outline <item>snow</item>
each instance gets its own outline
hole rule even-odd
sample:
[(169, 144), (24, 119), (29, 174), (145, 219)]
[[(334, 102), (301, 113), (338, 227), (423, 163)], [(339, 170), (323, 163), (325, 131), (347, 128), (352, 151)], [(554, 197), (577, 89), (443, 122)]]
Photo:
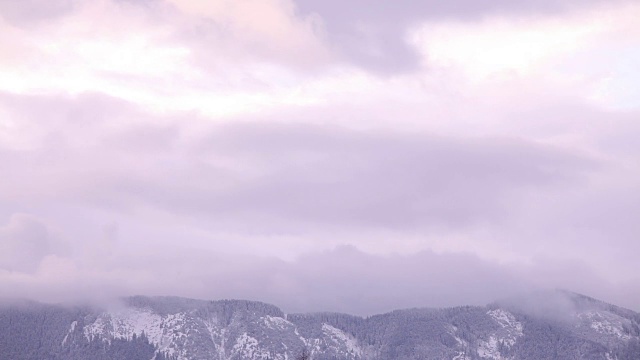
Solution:
[[(199, 313), (187, 311), (161, 314), (149, 307), (122, 307), (104, 312), (98, 315), (93, 322), (84, 326), (83, 333), (87, 339), (96, 338), (108, 342), (116, 338), (130, 339), (135, 335), (140, 336), (143, 332), (150, 342), (157, 347), (158, 351), (175, 357), (179, 360), (201, 358), (221, 360), (238, 359), (250, 359), (259, 360), (272, 358), (278, 360), (292, 359), (299, 348), (289, 350), (287, 341), (293, 335), (306, 345), (312, 354), (329, 351), (339, 358), (348, 358), (361, 357), (363, 353), (355, 338), (328, 324), (321, 325), (323, 334), (318, 338), (306, 338), (299, 333), (296, 325), (282, 317), (277, 316), (250, 314), (252, 324), (222, 324), (213, 315), (202, 317)], [(275, 355), (271, 346), (281, 338), (282, 349)], [(262, 343), (263, 335), (266, 342)], [(254, 325), (259, 327), (253, 330)]]
[(452, 358), (452, 360), (470, 360), (471, 358), (467, 356), (466, 356), (464, 352), (459, 352), (457, 355)]
[(483, 358), (498, 360), (506, 359), (499, 351), (500, 346), (511, 347), (514, 345), (519, 337), (523, 336), (523, 325), (515, 319), (513, 315), (507, 311), (500, 309), (487, 311), (487, 314), (493, 318), (495, 322), (499, 324), (501, 328), (493, 334), (485, 341), (480, 341), (478, 348), (478, 355)]
[(204, 322), (205, 327), (213, 344), (220, 359), (227, 359), (225, 348), (226, 333), (226, 329), (219, 329), (219, 326), (217, 322), (217, 319), (213, 318), (214, 319), (206, 319)]
[(450, 328), (450, 333), (455, 339), (459, 346), (459, 348), (463, 349), (463, 350), (459, 351), (457, 355), (452, 358), (452, 360), (469, 360), (470, 358), (466, 355), (466, 351), (465, 351), (468, 347), (468, 342), (461, 338), (457, 336), (456, 335), (456, 331), (459, 329), (455, 326), (451, 325)]
[(452, 360), (469, 360), (472, 358), (467, 357), (464, 352), (459, 352), (457, 355), (452, 358)]
[(352, 337), (340, 330), (328, 324), (324, 323), (322, 326), (323, 332), (327, 335), (338, 345), (345, 348), (349, 354), (359, 356), (362, 354), (362, 351), (358, 345), (356, 340)]
[(589, 327), (599, 333), (616, 337), (622, 340), (630, 340), (630, 335), (625, 333), (623, 328), (624, 322), (628, 322), (628, 320), (611, 313), (607, 312), (590, 311), (588, 312), (578, 314), (577, 317), (587, 323)]
[(76, 330), (75, 329), (77, 325), (77, 321), (73, 321), (70, 326), (70, 328), (64, 338), (62, 342), (62, 345), (64, 345), (68, 339), (69, 334)]
[(294, 326), (294, 324), (284, 319), (285, 318), (270, 316), (268, 315), (262, 318), (266, 326), (272, 329), (278, 329), (283, 330), (288, 328)]
[(501, 309), (492, 310), (486, 313), (490, 316), (504, 328), (508, 328), (513, 329), (522, 336), (523, 327), (521, 323), (517, 321), (513, 315), (507, 311)]
[(298, 329), (296, 328), (294, 329), (294, 333), (303, 343), (307, 344), (307, 340), (299, 334)]
[(236, 344), (234, 345), (232, 350), (234, 354), (240, 354), (239, 358), (246, 359), (269, 359), (269, 352), (266, 350), (260, 348), (258, 340), (250, 336), (246, 333), (244, 333), (236, 340)]
[(144, 332), (150, 342), (158, 347), (160, 351), (181, 357), (176, 345), (176, 340), (187, 338), (187, 333), (180, 330), (184, 328), (186, 320), (184, 313), (170, 314), (162, 317), (149, 309), (139, 308), (126, 308), (128, 309), (114, 311), (101, 314), (95, 322), (85, 327), (84, 333), (87, 338), (94, 336), (101, 338), (107, 341), (113, 338), (122, 338), (131, 339), (134, 335), (139, 336)]
[(480, 357), (485, 358), (499, 360), (503, 359), (503, 358), (499, 351), (498, 346), (498, 341), (495, 336), (490, 336), (487, 342), (481, 341), (477, 351)]
[(258, 340), (250, 336), (246, 333), (244, 333), (237, 339), (236, 343), (233, 347), (233, 352), (240, 353), (247, 357), (252, 358), (257, 349), (258, 345)]
[[(113, 338), (122, 338), (131, 339), (133, 335), (139, 336), (144, 332), (150, 342), (157, 344), (161, 344), (163, 339), (163, 335), (161, 327), (163, 320), (160, 316), (147, 309), (128, 309), (107, 313), (102, 314), (95, 322), (84, 329), (86, 337), (92, 335)], [(169, 326), (174, 326), (177, 319), (169, 319)]]

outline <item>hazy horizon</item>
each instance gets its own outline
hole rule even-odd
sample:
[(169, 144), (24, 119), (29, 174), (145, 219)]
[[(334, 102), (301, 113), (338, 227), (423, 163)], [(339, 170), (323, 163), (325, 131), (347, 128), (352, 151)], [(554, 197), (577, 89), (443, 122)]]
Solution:
[[(0, 296), (0, 307), (7, 306), (44, 304), (66, 309), (70, 309), (78, 307), (92, 309), (109, 313), (115, 313), (145, 304), (150, 300), (153, 305), (148, 309), (156, 311), (159, 304), (171, 304), (178, 305), (174, 310), (184, 307), (194, 309), (208, 303), (245, 302), (263, 304), (276, 307), (286, 315), (317, 314), (341, 314), (365, 318), (369, 318), (390, 313), (423, 309), (438, 310), (473, 307), (497, 307), (526, 314), (539, 319), (546, 319), (575, 321), (575, 314), (585, 310), (580, 308), (582, 300), (587, 299), (594, 301), (593, 308), (597, 308), (598, 304), (610, 305), (622, 309), (627, 309), (615, 304), (610, 304), (586, 294), (581, 294), (565, 289), (535, 289), (512, 294), (483, 303), (471, 304), (465, 303), (442, 306), (409, 306), (401, 308), (378, 309), (374, 311), (366, 312), (359, 311), (351, 312), (324, 310), (322, 308), (293, 311), (276, 303), (272, 303), (259, 299), (221, 298), (217, 299), (205, 298), (194, 298), (164, 294), (142, 295), (128, 295), (98, 298), (93, 297), (81, 298), (77, 297), (67, 299), (63, 301), (50, 301), (25, 298)], [(142, 303), (138, 302), (142, 298)]]

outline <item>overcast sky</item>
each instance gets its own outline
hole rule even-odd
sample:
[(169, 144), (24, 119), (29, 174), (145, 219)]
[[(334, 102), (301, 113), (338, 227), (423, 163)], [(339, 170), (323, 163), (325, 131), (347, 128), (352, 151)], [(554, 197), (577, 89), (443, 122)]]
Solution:
[(366, 314), (406, 307), (479, 304), (539, 288), (566, 288), (640, 311), (640, 5), (640, 1), (529, 0), (375, 1), (355, 0), (0, 0), (0, 294), (56, 301), (138, 294), (184, 296), (208, 299), (239, 298), (269, 301), (289, 312), (330, 310)]

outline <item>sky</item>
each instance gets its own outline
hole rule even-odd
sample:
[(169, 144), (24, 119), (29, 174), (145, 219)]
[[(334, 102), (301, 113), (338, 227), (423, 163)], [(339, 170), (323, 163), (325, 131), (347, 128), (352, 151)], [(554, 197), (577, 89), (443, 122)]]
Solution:
[(640, 66), (640, 2), (619, 0), (375, 1), (299, 0), (0, 0), (0, 294), (46, 301), (96, 300), (125, 295), (172, 295), (205, 299), (240, 298), (274, 303), (286, 311), (337, 311), (365, 315), (409, 307), (434, 307), (479, 304), (540, 289), (563, 288), (640, 311)]

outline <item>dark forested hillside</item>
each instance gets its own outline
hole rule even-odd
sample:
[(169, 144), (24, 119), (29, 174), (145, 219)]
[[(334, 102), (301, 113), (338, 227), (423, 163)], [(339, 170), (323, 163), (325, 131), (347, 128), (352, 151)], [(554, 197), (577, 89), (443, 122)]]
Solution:
[(314, 359), (384, 360), (435, 359), (469, 360), (484, 359), (516, 359), (520, 360), (571, 359), (640, 360), (640, 314), (580, 295), (566, 292), (551, 292), (541, 296), (537, 295), (495, 303), (484, 307), (471, 306), (442, 309), (418, 309), (400, 310), (365, 318), (337, 313), (285, 314), (275, 306), (258, 302), (233, 300), (205, 301), (168, 297), (129, 297), (113, 308), (70, 307), (21, 301), (0, 305), (0, 360), (103, 360), (264, 359), (293, 360), (305, 351)]

